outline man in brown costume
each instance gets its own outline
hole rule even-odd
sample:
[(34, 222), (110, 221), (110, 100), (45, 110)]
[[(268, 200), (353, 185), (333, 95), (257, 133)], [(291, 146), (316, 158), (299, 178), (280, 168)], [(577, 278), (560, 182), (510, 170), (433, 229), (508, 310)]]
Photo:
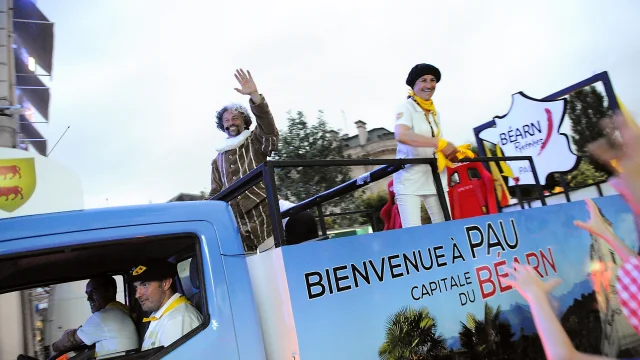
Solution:
[[(216, 157), (212, 162), (211, 187), (209, 198), (214, 196), (264, 162), (278, 146), (279, 134), (269, 107), (263, 95), (259, 93), (255, 83), (250, 72), (238, 69), (235, 76), (241, 87), (234, 89), (241, 94), (250, 96), (250, 108), (256, 119), (256, 127), (250, 132), (252, 120), (248, 110), (244, 106), (237, 104), (225, 105), (216, 115), (218, 129), (226, 133), (228, 137), (223, 144), (216, 149), (218, 153)], [(265, 188), (261, 182), (230, 203), (239, 226), (244, 246), (246, 252), (252, 252), (268, 240), (272, 241), (273, 233), (269, 216)]]

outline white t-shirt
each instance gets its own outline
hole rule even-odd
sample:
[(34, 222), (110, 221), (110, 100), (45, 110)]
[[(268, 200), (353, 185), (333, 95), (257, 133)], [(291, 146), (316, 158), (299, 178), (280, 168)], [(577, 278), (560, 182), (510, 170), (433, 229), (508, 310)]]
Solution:
[[(160, 319), (151, 322), (145, 334), (141, 350), (143, 351), (152, 348), (162, 346), (166, 347), (193, 329), (201, 324), (203, 317), (191, 304), (186, 303), (182, 303), (160, 317)], [(176, 293), (157, 311), (149, 316), (160, 316), (168, 306), (182, 294)]]
[[(430, 165), (425, 164), (414, 164), (405, 166), (407, 167), (393, 174), (394, 187), (395, 193), (399, 195), (407, 194), (416, 195), (426, 195), (437, 194)], [(440, 112), (438, 112), (435, 122), (432, 116), (427, 117), (423, 110), (411, 99), (407, 99), (397, 107), (395, 125), (407, 125), (415, 133), (429, 138), (433, 137), (429, 121), (430, 121), (433, 128), (433, 133), (437, 134), (440, 123)], [(409, 158), (434, 158), (435, 148), (419, 147), (415, 147), (398, 142), (397, 147), (396, 158), (400, 159)], [(444, 191), (447, 191), (446, 171), (442, 171), (440, 175)], [(439, 134), (442, 136), (442, 129)]]
[(115, 356), (122, 352), (133, 349), (138, 347), (139, 340), (135, 325), (127, 312), (117, 306), (110, 304), (104, 309), (93, 314), (87, 320), (77, 331), (77, 335), (85, 344), (89, 345), (96, 344), (95, 351), (98, 359), (104, 358), (108, 355)]

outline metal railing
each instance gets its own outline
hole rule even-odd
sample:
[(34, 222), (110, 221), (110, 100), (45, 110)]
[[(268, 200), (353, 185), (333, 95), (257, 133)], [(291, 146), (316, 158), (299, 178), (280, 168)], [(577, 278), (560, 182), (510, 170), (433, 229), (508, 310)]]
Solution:
[[(446, 222), (452, 219), (447, 204), (443, 186), (437, 168), (437, 158), (416, 158), (412, 159), (350, 159), (328, 160), (270, 160), (266, 161), (210, 199), (229, 202), (261, 182), (265, 185), (269, 213), (273, 231), (275, 248), (286, 245), (282, 220), (305, 211), (316, 208), (323, 235), (327, 235), (322, 205), (328, 202), (385, 178), (412, 164), (423, 164), (430, 165), (437, 193)], [(323, 192), (301, 202), (281, 212), (279, 206), (279, 200), (275, 178), (275, 168), (298, 167), (364, 166), (380, 166), (380, 167), (334, 188)], [(509, 157), (485, 157), (461, 160), (461, 162), (478, 162), (482, 163), (504, 161), (528, 161), (533, 175), (536, 188), (542, 205), (546, 205), (545, 197), (542, 188), (533, 160), (531, 156), (513, 156)], [(524, 210), (524, 203), (520, 204)]]

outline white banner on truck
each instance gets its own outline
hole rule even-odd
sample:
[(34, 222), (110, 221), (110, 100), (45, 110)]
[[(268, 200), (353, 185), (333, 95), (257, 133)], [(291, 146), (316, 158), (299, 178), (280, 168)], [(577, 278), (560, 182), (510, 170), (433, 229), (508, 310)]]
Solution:
[[(544, 185), (548, 174), (556, 172), (569, 172), (576, 166), (578, 158), (571, 150), (568, 136), (559, 131), (565, 115), (566, 99), (546, 101), (532, 98), (521, 92), (512, 95), (512, 104), (508, 113), (504, 116), (495, 118), (496, 127), (486, 129), (478, 135), (481, 139), (494, 144), (500, 146), (505, 156), (532, 156), (540, 183)], [(522, 161), (507, 161), (520, 185), (535, 184), (533, 173), (528, 162)], [(509, 186), (515, 185), (514, 179), (509, 178)]]

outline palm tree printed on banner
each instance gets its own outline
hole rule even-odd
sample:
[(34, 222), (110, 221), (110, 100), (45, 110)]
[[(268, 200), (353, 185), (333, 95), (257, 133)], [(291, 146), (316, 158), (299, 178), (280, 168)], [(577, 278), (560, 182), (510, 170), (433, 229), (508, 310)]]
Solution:
[(437, 334), (437, 322), (431, 315), (428, 309), (424, 307), (417, 309), (406, 306), (388, 317), (385, 326), (385, 341), (380, 347), (378, 352), (380, 360), (417, 360), (436, 359), (448, 352), (443, 337)]
[(466, 324), (461, 322), (461, 328), (459, 333), (460, 345), (463, 350), (464, 357), (469, 360), (492, 359), (511, 359), (513, 352), (513, 344), (512, 339), (514, 335), (511, 325), (507, 322), (500, 319), (501, 314), (500, 305), (495, 310), (487, 303), (485, 303), (483, 320), (470, 313), (467, 314)]

